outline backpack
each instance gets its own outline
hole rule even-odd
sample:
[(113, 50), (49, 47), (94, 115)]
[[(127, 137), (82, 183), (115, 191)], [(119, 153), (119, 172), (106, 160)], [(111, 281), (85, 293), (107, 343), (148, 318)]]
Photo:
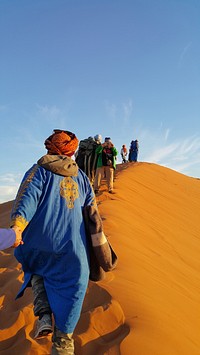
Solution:
[(98, 144), (92, 137), (88, 137), (87, 139), (82, 140), (79, 142), (79, 146), (76, 158), (76, 162), (80, 169), (83, 170), (90, 180), (91, 181), (93, 181), (96, 169), (97, 161), (97, 156), (95, 152), (96, 148)]

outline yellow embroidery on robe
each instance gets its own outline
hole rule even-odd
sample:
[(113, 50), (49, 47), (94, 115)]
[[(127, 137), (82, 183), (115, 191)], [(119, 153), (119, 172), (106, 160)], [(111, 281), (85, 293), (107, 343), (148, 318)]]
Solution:
[(65, 198), (67, 205), (68, 208), (70, 209), (74, 208), (74, 202), (79, 196), (78, 188), (78, 184), (70, 177), (65, 177), (60, 183), (60, 193), (63, 198)]
[(27, 177), (23, 182), (20, 187), (15, 200), (14, 203), (13, 210), (13, 214), (17, 209), (19, 204), (23, 196), (29, 185), (32, 181), (35, 174), (39, 166), (36, 164), (35, 164), (30, 171), (28, 176)]
[(18, 228), (21, 228), (22, 231), (25, 229), (29, 222), (22, 216), (21, 215), (17, 215), (13, 217), (11, 221), (10, 226), (14, 226), (13, 225), (20, 227)]

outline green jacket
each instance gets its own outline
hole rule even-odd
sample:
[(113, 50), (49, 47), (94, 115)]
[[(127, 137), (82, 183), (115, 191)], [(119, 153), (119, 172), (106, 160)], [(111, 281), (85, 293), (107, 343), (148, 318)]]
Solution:
[[(97, 168), (101, 167), (103, 166), (102, 159), (102, 154), (103, 148), (101, 144), (96, 148), (95, 152), (97, 155)], [(111, 148), (113, 156), (113, 162), (112, 160), (113, 166), (113, 168), (116, 169), (116, 157), (118, 153), (116, 148), (114, 147)]]

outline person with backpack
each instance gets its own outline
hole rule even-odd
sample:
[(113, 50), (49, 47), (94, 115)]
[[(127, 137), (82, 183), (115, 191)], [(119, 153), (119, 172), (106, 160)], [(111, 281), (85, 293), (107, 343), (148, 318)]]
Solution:
[(87, 175), (92, 185), (94, 182), (95, 175), (96, 171), (97, 161), (96, 149), (99, 144), (101, 144), (102, 138), (103, 137), (99, 134), (98, 134), (93, 137), (89, 137), (85, 139), (80, 141), (78, 151), (75, 160), (80, 169)]
[(114, 171), (116, 168), (116, 158), (118, 153), (111, 140), (110, 137), (106, 137), (104, 143), (100, 145), (96, 148), (96, 153), (98, 157), (97, 164), (97, 168), (94, 183), (94, 190), (96, 194), (100, 191), (99, 190), (101, 182), (102, 177), (105, 176), (109, 193), (114, 193), (113, 190)]
[(137, 162), (138, 154), (139, 146), (137, 138), (136, 140), (132, 140), (130, 146), (129, 152), (129, 156), (128, 158), (129, 162)]

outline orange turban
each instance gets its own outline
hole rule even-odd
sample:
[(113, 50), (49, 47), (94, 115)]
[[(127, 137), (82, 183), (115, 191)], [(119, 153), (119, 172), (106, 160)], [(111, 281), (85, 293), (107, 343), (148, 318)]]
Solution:
[(56, 129), (55, 129), (53, 134), (46, 139), (44, 144), (45, 144), (46, 149), (48, 150), (48, 154), (53, 155), (61, 155), (72, 156), (76, 150), (79, 142), (76, 136), (72, 132)]

